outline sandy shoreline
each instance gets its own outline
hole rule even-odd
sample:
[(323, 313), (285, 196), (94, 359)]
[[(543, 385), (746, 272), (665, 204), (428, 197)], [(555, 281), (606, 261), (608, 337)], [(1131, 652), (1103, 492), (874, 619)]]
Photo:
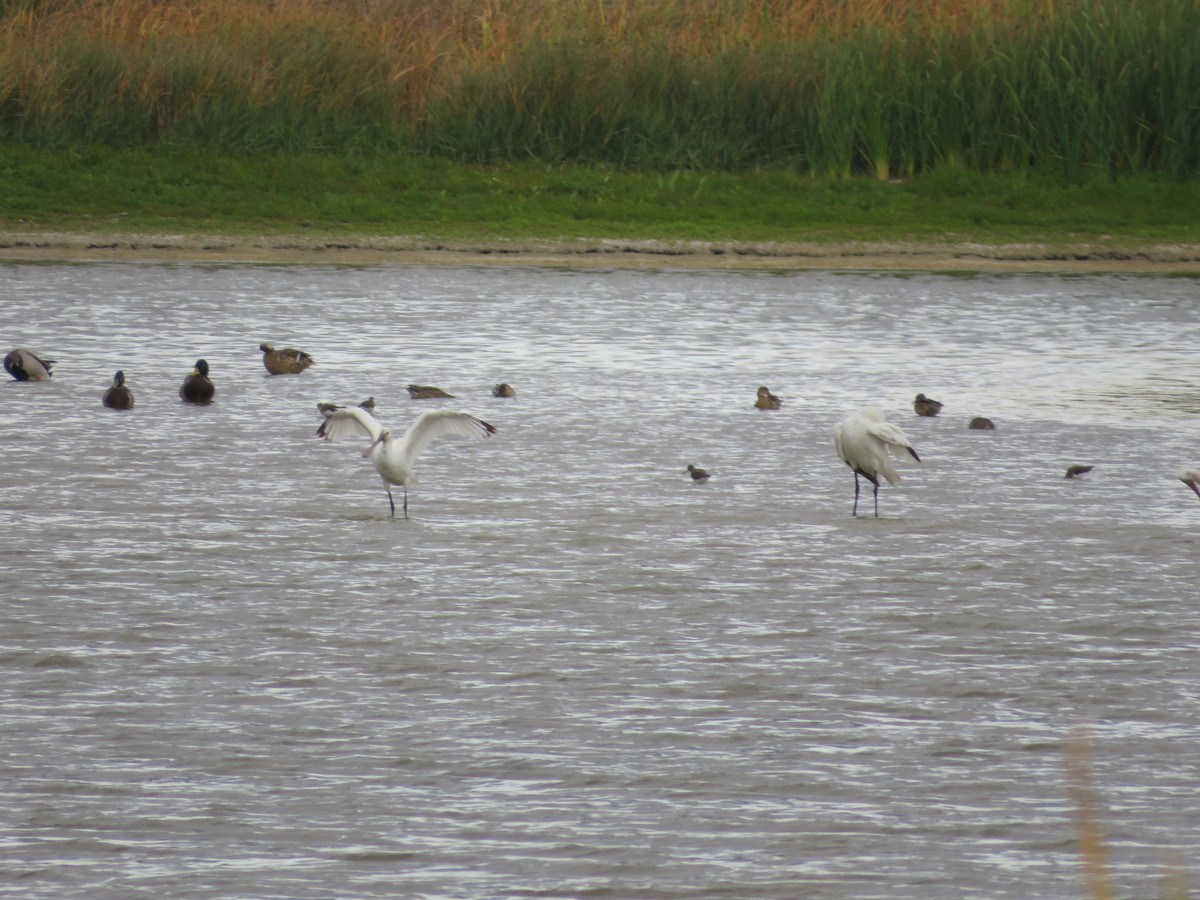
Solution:
[(785, 244), (744, 242), (596, 241), (434, 241), (402, 237), (325, 238), (305, 236), (274, 236), (246, 238), (195, 235), (5, 232), (0, 234), (0, 261), (41, 261), (186, 262), (351, 265), (494, 265), (637, 268), (922, 270), (937, 271), (1200, 274), (1200, 245), (1156, 245), (1125, 247), (1090, 244), (1051, 246), (1034, 244), (916, 243)]

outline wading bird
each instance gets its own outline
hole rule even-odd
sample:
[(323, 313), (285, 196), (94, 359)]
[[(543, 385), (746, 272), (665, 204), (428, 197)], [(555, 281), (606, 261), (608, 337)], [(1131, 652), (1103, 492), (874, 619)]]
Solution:
[(922, 393), (918, 393), (915, 398), (913, 404), (915, 413), (919, 416), (926, 417), (936, 417), (940, 412), (943, 407), (942, 403), (927, 397)]
[(918, 454), (901, 428), (885, 421), (883, 412), (878, 407), (864, 407), (837, 423), (833, 429), (835, 448), (839, 456), (855, 473), (855, 497), (852, 515), (856, 516), (860, 489), (859, 476), (867, 478), (874, 486), (875, 517), (878, 517), (879, 476), (883, 476), (890, 484), (896, 484), (900, 479), (892, 463), (891, 454), (899, 456), (902, 450), (919, 462)]
[(384, 484), (393, 517), (396, 511), (390, 488), (393, 484), (404, 487), (403, 516), (408, 519), (408, 487), (419, 485), (412, 467), (422, 451), (438, 438), (446, 436), (479, 437), (485, 438), (497, 432), (492, 425), (465, 412), (446, 410), (428, 411), (420, 415), (399, 440), (370, 414), (361, 408), (335, 410), (317, 430), (316, 434), (328, 441), (355, 435), (370, 437), (371, 443), (362, 456), (371, 459)]
[(315, 364), (315, 360), (306, 352), (292, 348), (276, 349), (269, 343), (261, 343), (259, 348), (263, 353), (263, 364), (271, 375), (288, 374), (297, 374)]
[(207, 404), (213, 401), (215, 394), (215, 388), (208, 376), (209, 368), (205, 359), (198, 359), (192, 371), (185, 379), (180, 388), (180, 396), (183, 401), (196, 404)]
[(29, 350), (19, 348), (13, 350), (6, 355), (2, 365), (15, 381), (42, 381), (50, 378), (55, 361), (40, 359)]
[(1200, 497), (1200, 469), (1192, 467), (1188, 467), (1180, 470), (1177, 477)]
[(1094, 466), (1088, 465), (1072, 465), (1066, 469), (1065, 478), (1072, 479), (1086, 474), (1092, 470)]
[(710, 473), (705, 469), (689, 464), (686, 468), (695, 483), (704, 483), (708, 481), (710, 477)]
[[(335, 412), (345, 408), (343, 405), (336, 404), (329, 402), (318, 402), (316, 405), (318, 411), (323, 417), (327, 418)], [(375, 398), (371, 396), (358, 404), (358, 407), (365, 410), (369, 413), (373, 413), (375, 409)]]
[(782, 400), (771, 392), (766, 386), (760, 386), (757, 390), (757, 398), (754, 405), (756, 409), (765, 410), (777, 410), (781, 408), (782, 404)]
[(516, 396), (515, 389), (507, 383), (500, 383), (495, 385), (492, 392), (494, 397), (503, 398), (512, 398)]
[(969, 423), (968, 428), (972, 430), (995, 430), (995, 425), (989, 418), (983, 417), (973, 417)]
[(131, 390), (125, 383), (125, 378), (123, 370), (118, 370), (115, 374), (111, 385), (104, 393), (102, 400), (104, 406), (115, 410), (128, 410), (134, 407), (134, 397)]
[(406, 387), (409, 393), (411, 399), (428, 399), (455, 398), (453, 395), (437, 387), (433, 386), (411, 384)]

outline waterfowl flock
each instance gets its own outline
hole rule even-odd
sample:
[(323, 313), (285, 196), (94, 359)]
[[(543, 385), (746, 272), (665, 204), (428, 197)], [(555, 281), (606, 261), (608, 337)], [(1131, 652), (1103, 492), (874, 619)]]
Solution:
[[(356, 435), (371, 440), (361, 456), (371, 460), (382, 480), (393, 518), (396, 510), (391, 487), (403, 488), (402, 512), (408, 518), (408, 487), (418, 485), (413, 466), (422, 452), (439, 437), (489, 437), (498, 431), (491, 424), (469, 413), (442, 409), (424, 412), (398, 437), (374, 416), (375, 399), (372, 395), (353, 406), (322, 401), (315, 405), (323, 420), (315, 434), (329, 442)], [(853, 471), (856, 484), (851, 516), (856, 517), (863, 477), (872, 485), (875, 518), (879, 516), (879, 491), (881, 478), (894, 485), (901, 481), (894, 462), (908, 457), (920, 463), (920, 456), (902, 427), (888, 421), (880, 408), (868, 405), (839, 420), (832, 428), (834, 449), (839, 459)], [(6, 353), (3, 366), (15, 382), (34, 382), (50, 380), (55, 362), (22, 347)], [(300, 374), (316, 363), (311, 354), (290, 347), (279, 350), (265, 341), (258, 346), (269, 375)], [(207, 360), (199, 358), (178, 389), (181, 402), (199, 405), (213, 404), (217, 393)], [(118, 370), (100, 399), (105, 408), (125, 411), (134, 409), (135, 401), (123, 370)], [(452, 399), (454, 395), (432, 385), (408, 384), (407, 389), (411, 400)], [(912, 405), (917, 417), (937, 417), (945, 405), (918, 392)], [(754, 407), (761, 410), (780, 410), (783, 401), (766, 386), (758, 386)], [(1200, 498), (1200, 468), (1184, 467), (1176, 476)], [(707, 469), (689, 463), (685, 468), (694, 484), (706, 484), (711, 476)], [(1064, 479), (1078, 479), (1091, 472), (1095, 466), (1078, 464), (1066, 468)], [(970, 430), (992, 431), (997, 428), (992, 420), (978, 415), (969, 421)], [(513, 398), (517, 392), (507, 382), (495, 383), (491, 393), (495, 398)]]
[[(315, 407), (324, 420), (315, 433), (329, 442), (354, 435), (370, 438), (370, 443), (361, 455), (372, 461), (384, 484), (393, 518), (396, 510), (390, 487), (398, 486), (404, 489), (402, 506), (404, 517), (408, 518), (408, 488), (418, 484), (413, 468), (418, 457), (435, 440), (446, 436), (488, 437), (497, 432), (494, 426), (469, 413), (443, 409), (426, 411), (398, 438), (374, 417), (375, 399), (372, 395), (353, 407), (321, 400)], [(51, 378), (54, 361), (40, 357), (27, 349), (17, 348), (5, 355), (4, 368), (15, 381), (45, 381)], [(208, 360), (199, 358), (178, 389), (180, 402), (202, 406), (215, 403), (216, 387), (210, 376)], [(259, 344), (265, 367), (270, 375), (300, 374), (316, 363), (307, 352), (291, 348), (277, 349), (269, 342)], [(123, 370), (118, 370), (100, 399), (104, 408), (125, 411), (134, 409), (135, 401)], [(449, 398), (454, 396), (433, 386), (409, 385), (410, 396), (417, 399)], [(498, 397), (515, 397), (515, 392), (508, 384), (496, 384), (493, 394)]]

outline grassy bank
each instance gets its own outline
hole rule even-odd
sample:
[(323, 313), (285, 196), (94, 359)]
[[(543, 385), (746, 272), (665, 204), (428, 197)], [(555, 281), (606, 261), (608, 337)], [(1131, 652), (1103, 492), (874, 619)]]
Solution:
[(1200, 183), (1183, 184), (1157, 176), (1094, 179), (1073, 185), (1017, 173), (987, 176), (948, 167), (895, 183), (866, 179), (818, 179), (784, 170), (743, 173), (622, 173), (604, 167), (531, 163), (478, 167), (438, 159), (402, 157), (343, 160), (324, 155), (230, 156), (195, 151), (168, 153), (98, 148), (61, 152), (0, 147), (0, 229), (202, 233), (239, 235), (316, 233), (338, 236), (393, 234), (433, 238), (552, 239), (597, 238), (798, 242), (886, 241), (890, 240), (1069, 243), (1108, 241), (1120, 246), (1200, 242)]
[(1030, 172), (1078, 183), (1097, 173), (1194, 177), (1200, 170), (1200, 6), (1195, 0), (859, 0), (523, 0), (77, 0), (0, 0), (0, 140), (34, 146), (191, 147), (229, 155), (325, 153), (341, 156), (418, 155), (491, 166), (533, 160), (552, 165), (579, 162), (625, 171), (748, 171), (767, 166), (823, 177), (906, 177), (946, 166), (980, 172)]

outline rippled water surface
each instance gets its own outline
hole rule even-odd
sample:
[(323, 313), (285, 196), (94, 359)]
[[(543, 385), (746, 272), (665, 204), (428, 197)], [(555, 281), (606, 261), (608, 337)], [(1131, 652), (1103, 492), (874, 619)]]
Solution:
[[(1092, 777), (1118, 893), (1163, 897), (1165, 868), (1194, 869), (1200, 822), (1200, 596), (1196, 582), (1200, 502), (1174, 475), (1200, 458), (1196, 280), (1166, 278), (566, 271), (498, 268), (174, 266), (109, 264), (0, 266), (0, 340), (58, 360), (51, 383), (0, 383), (0, 761), (0, 893), (27, 898), (704, 897), (709, 898), (1081, 897), (1084, 888), (1066, 769), (1068, 738), (1086, 724)], [(407, 399), (408, 382), (440, 385), (499, 430), (492, 440), (438, 442), (421, 458), (408, 521), (394, 518), (361, 442), (326, 444), (315, 437), (318, 399), (354, 403), (373, 394), (383, 423), (402, 428), (432, 402)], [(881, 518), (850, 517), (854, 476), (833, 454), (829, 428), (851, 409), (870, 402), (906, 429), (922, 457), (880, 493)], [(264, 339), (308, 349), (319, 365), (300, 376), (267, 377), (256, 346)], [(198, 356), (209, 360), (218, 400), (205, 408), (181, 405), (176, 390)], [(102, 409), (99, 396), (119, 367), (138, 398), (129, 414)], [(910, 404), (920, 390), (946, 403), (939, 419), (917, 419)], [(758, 384), (785, 398), (778, 413), (751, 408)], [(691, 484), (688, 462), (711, 469), (709, 484)], [(996, 432), (968, 431), (973, 415), (991, 416)], [(1062, 477), (1075, 462), (1096, 466), (1083, 480)], [(514, 400), (492, 398), (496, 381), (515, 385)]]

